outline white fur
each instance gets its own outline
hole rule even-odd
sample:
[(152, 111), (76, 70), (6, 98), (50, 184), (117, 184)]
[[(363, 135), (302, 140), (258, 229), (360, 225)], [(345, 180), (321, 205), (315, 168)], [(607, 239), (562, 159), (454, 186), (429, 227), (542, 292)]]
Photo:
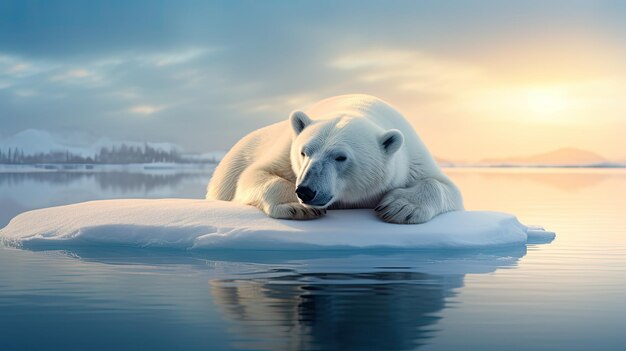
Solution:
[[(442, 172), (413, 128), (399, 112), (382, 100), (368, 95), (344, 95), (323, 100), (304, 112), (298, 111), (292, 113), (289, 119), (252, 132), (237, 143), (217, 167), (208, 188), (207, 199), (233, 201), (256, 206), (273, 218), (298, 219), (316, 218), (324, 214), (326, 208), (375, 208), (377, 215), (384, 220), (393, 223), (422, 223), (443, 212), (463, 209), (461, 194), (456, 186)], [(315, 197), (308, 205), (301, 202), (295, 192), (297, 185), (315, 191)]]

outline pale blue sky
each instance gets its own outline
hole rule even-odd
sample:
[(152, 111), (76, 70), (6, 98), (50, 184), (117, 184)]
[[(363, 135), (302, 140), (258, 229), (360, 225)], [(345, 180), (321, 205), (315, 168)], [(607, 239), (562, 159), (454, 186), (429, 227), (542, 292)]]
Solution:
[[(290, 111), (331, 95), (354, 92), (372, 93), (394, 103), (406, 114), (436, 154), (446, 158), (468, 159), (534, 152), (562, 146), (579, 146), (616, 158), (626, 158), (617, 132), (625, 130), (623, 94), (625, 81), (621, 62), (626, 62), (626, 6), (620, 1), (165, 1), (5, 1), (0, 2), (0, 136), (7, 136), (31, 127), (59, 132), (77, 131), (123, 139), (177, 142), (193, 152), (226, 149), (250, 130), (286, 118)], [(593, 126), (585, 115), (597, 119)]]

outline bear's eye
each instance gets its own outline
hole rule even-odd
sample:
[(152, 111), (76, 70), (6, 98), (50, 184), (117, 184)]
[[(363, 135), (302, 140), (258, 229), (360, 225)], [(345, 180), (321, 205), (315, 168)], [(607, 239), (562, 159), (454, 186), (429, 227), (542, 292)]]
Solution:
[(335, 160), (341, 162), (346, 161), (347, 157), (345, 156), (339, 156), (335, 158)]
[(300, 153), (300, 154), (302, 157), (306, 157), (305, 153), (303, 152)]

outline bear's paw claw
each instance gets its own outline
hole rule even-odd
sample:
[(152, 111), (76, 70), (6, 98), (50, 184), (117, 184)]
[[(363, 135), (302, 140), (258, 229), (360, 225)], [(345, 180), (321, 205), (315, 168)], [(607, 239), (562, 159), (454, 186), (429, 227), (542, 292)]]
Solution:
[(326, 209), (320, 209), (308, 207), (299, 203), (293, 202), (295, 203), (288, 203), (275, 205), (270, 207), (268, 213), (267, 213), (270, 217), (278, 219), (286, 219), (305, 220), (318, 218), (322, 216), (326, 213)]
[(386, 195), (375, 209), (377, 216), (386, 222), (400, 224), (417, 224), (426, 222), (433, 218), (435, 214), (433, 210), (429, 207), (416, 205), (410, 202), (406, 198)]

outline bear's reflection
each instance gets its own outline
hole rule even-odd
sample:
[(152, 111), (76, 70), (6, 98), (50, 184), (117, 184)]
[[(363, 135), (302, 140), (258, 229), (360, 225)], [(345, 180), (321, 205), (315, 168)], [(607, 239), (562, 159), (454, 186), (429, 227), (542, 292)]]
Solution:
[(124, 267), (152, 267), (158, 272), (161, 267), (181, 269), (186, 273), (209, 274), (209, 289), (212, 300), (230, 325), (230, 335), (225, 335), (237, 349), (264, 350), (409, 350), (418, 348), (437, 335), (437, 323), (450, 300), (463, 286), (465, 274), (489, 274), (502, 267), (514, 267), (526, 253), (526, 246), (477, 250), (444, 250), (429, 252), (398, 251), (385, 253), (331, 251), (226, 251), (188, 252), (182, 255), (178, 250), (170, 251), (112, 247), (107, 250), (100, 247), (79, 247), (72, 250), (73, 257), (79, 257), (83, 261), (95, 262)]
[[(515, 267), (527, 251), (526, 245), (513, 247), (476, 251), (450, 250), (406, 252), (337, 254), (325, 252), (319, 257), (291, 252), (294, 257), (275, 262), (275, 258), (263, 260), (260, 256), (253, 259), (276, 268), (247, 274), (238, 273), (227, 278), (210, 280), (209, 285), (213, 300), (231, 326), (231, 339), (237, 349), (272, 350), (414, 350), (437, 334), (437, 323), (450, 300), (463, 286), (465, 274), (489, 274), (502, 267)], [(227, 261), (238, 261), (231, 256)]]
[(454, 294), (454, 289), (462, 286), (463, 275), (438, 276), (421, 273), (396, 271), (377, 271), (364, 273), (310, 273), (290, 274), (263, 279), (211, 281), (210, 287), (214, 299), (229, 320), (234, 322), (234, 331), (238, 340), (236, 346), (245, 349), (290, 350), (405, 350), (414, 349), (425, 342), (437, 328), (433, 325), (441, 318), (437, 315), (445, 306), (445, 298)]

